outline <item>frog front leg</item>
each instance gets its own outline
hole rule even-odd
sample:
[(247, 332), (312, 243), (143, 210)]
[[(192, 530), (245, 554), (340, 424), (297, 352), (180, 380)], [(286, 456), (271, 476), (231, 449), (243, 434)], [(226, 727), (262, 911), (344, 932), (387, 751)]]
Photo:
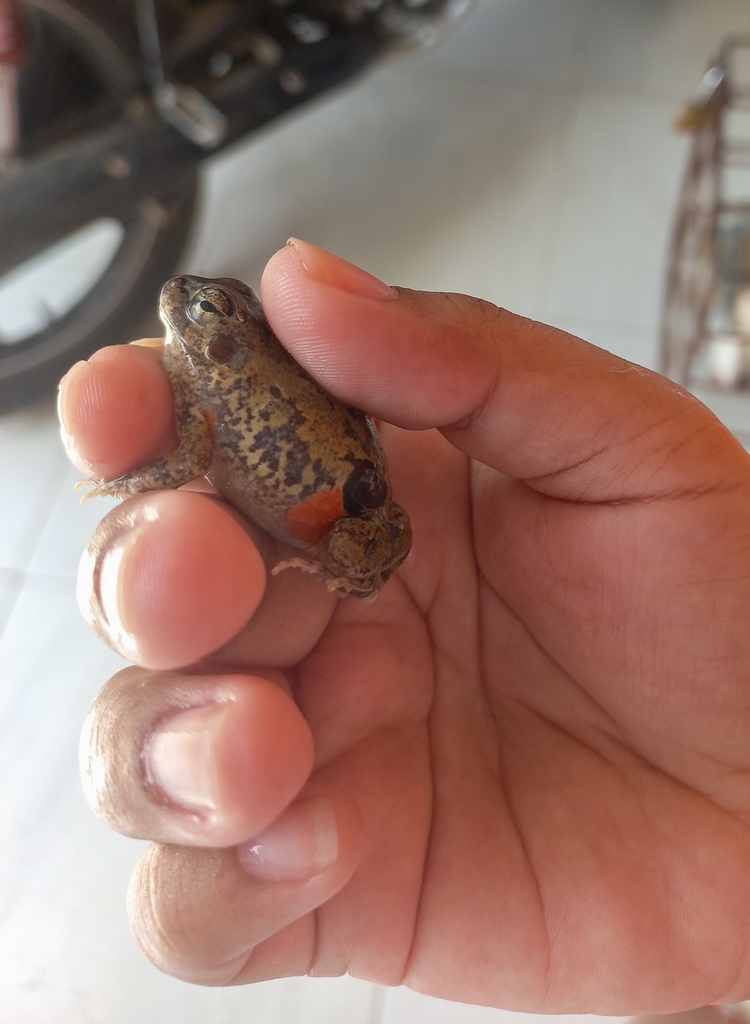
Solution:
[(110, 481), (83, 481), (81, 487), (91, 482), (96, 486), (82, 498), (84, 502), (93, 497), (108, 496), (123, 498), (147, 491), (176, 488), (207, 473), (212, 462), (213, 448), (211, 431), (204, 412), (196, 409), (186, 410), (179, 420), (180, 441), (177, 449), (172, 454), (152, 460), (137, 469)]

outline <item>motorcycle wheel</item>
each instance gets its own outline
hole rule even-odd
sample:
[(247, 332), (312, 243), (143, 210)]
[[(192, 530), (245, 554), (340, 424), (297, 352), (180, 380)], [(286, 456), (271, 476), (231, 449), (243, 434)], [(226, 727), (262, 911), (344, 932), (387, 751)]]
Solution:
[[(114, 218), (106, 209), (92, 212), (90, 221), (70, 236), (41, 238), (36, 253), (0, 277), (0, 412), (53, 394), (60, 377), (78, 360), (87, 358), (100, 346), (122, 343), (159, 330), (155, 310), (161, 283), (172, 274), (189, 234), (197, 199), (197, 173), (180, 176), (167, 195), (139, 195), (128, 210)], [(23, 0), (32, 51), (28, 69), (21, 73), (21, 162), (74, 135), (84, 115), (90, 125), (99, 115), (104, 119), (134, 95), (140, 80), (140, 64), (131, 18), (119, 5), (81, 0)], [(50, 65), (59, 69), (53, 98), (49, 97)]]

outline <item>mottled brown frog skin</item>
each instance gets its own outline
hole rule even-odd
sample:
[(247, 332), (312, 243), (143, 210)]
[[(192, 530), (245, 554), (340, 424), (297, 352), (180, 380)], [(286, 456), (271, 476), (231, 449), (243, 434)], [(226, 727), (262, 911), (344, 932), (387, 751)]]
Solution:
[(312, 572), (327, 582), (329, 589), (371, 600), (404, 560), (412, 544), (408, 514), (393, 501), (385, 458), (372, 419), (330, 397), (292, 358), (275, 337), (252, 290), (237, 280), (181, 276), (168, 281), (161, 293), (160, 314), (167, 328), (163, 366), (173, 390), (180, 443), (173, 455), (157, 459), (113, 481), (98, 484), (92, 494), (122, 496), (164, 488), (175, 488), (203, 474), (233, 506), (278, 538), (298, 546), (310, 555), (281, 562), (272, 573), (294, 566)]

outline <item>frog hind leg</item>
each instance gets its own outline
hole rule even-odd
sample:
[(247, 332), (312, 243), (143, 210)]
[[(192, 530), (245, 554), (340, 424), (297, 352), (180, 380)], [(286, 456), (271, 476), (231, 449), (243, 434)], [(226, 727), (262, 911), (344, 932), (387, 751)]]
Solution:
[(213, 448), (211, 430), (203, 412), (197, 411), (183, 418), (180, 431), (180, 443), (173, 453), (150, 461), (139, 468), (110, 481), (89, 480), (79, 482), (78, 488), (94, 484), (93, 488), (83, 496), (82, 503), (94, 497), (107, 496), (122, 498), (147, 491), (176, 488), (207, 473), (213, 458)]
[(381, 510), (367, 510), (360, 516), (343, 517), (335, 523), (319, 549), (319, 561), (298, 557), (281, 562), (272, 571), (273, 576), (286, 568), (294, 567), (313, 573), (326, 582), (329, 591), (335, 591), (341, 596), (352, 594), (366, 603), (373, 601), (380, 590), (404, 559), (409, 549), (411, 534), (407, 515), (399, 506), (393, 505), (390, 510), (390, 518), (385, 518)]

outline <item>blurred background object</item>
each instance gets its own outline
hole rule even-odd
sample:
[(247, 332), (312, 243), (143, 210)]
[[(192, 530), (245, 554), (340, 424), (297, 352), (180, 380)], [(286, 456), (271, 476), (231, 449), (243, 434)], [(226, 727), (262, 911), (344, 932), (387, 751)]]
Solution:
[(0, 0), (0, 412), (50, 392), (72, 363), (91, 354), (95, 348), (161, 330), (154, 316), (159, 287), (173, 272), (190, 231), (197, 200), (198, 163), (209, 152), (215, 152), (362, 71), (379, 56), (430, 46), (464, 11), (471, 0), (107, 0)]
[[(364, 74), (199, 162), (200, 203), (179, 269), (200, 275), (240, 277), (256, 288), (266, 259), (292, 235), (308, 239), (366, 268), (382, 280), (407, 287), (466, 292), (569, 331), (638, 364), (658, 365), (660, 318), (671, 228), (693, 136), (672, 132), (674, 116), (730, 33), (750, 33), (748, 0), (482, 0), (437, 46), (403, 60), (371, 63)], [(111, 505), (103, 499), (81, 506), (74, 485), (80, 475), (63, 456), (52, 399), (0, 416), (0, 876), (0, 1021), (15, 1024), (434, 1024), (606, 1024), (614, 1019), (566, 1015), (550, 1018), (455, 1004), (349, 977), (281, 979), (249, 987), (204, 990), (162, 975), (146, 961), (132, 939), (123, 910), (128, 876), (144, 844), (112, 833), (97, 821), (83, 800), (75, 755), (82, 720), (100, 686), (125, 663), (99, 643), (80, 618), (74, 597), (77, 563), (95, 523)], [(706, 395), (732, 428), (750, 427), (750, 405), (744, 392), (714, 389)], [(89, 259), (113, 229), (106, 221), (80, 242), (76, 260)], [(67, 263), (43, 277), (50, 295), (66, 269)], [(0, 316), (12, 314), (13, 293), (0, 294)], [(115, 158), (109, 167), (116, 175), (125, 169)], [(220, 73), (228, 61), (218, 58), (211, 66)]]
[(750, 394), (750, 35), (732, 35), (725, 38), (693, 98), (679, 114), (675, 127), (692, 135), (687, 168), (680, 195), (669, 264), (661, 340), (661, 369), (669, 376), (700, 394), (714, 390)]

